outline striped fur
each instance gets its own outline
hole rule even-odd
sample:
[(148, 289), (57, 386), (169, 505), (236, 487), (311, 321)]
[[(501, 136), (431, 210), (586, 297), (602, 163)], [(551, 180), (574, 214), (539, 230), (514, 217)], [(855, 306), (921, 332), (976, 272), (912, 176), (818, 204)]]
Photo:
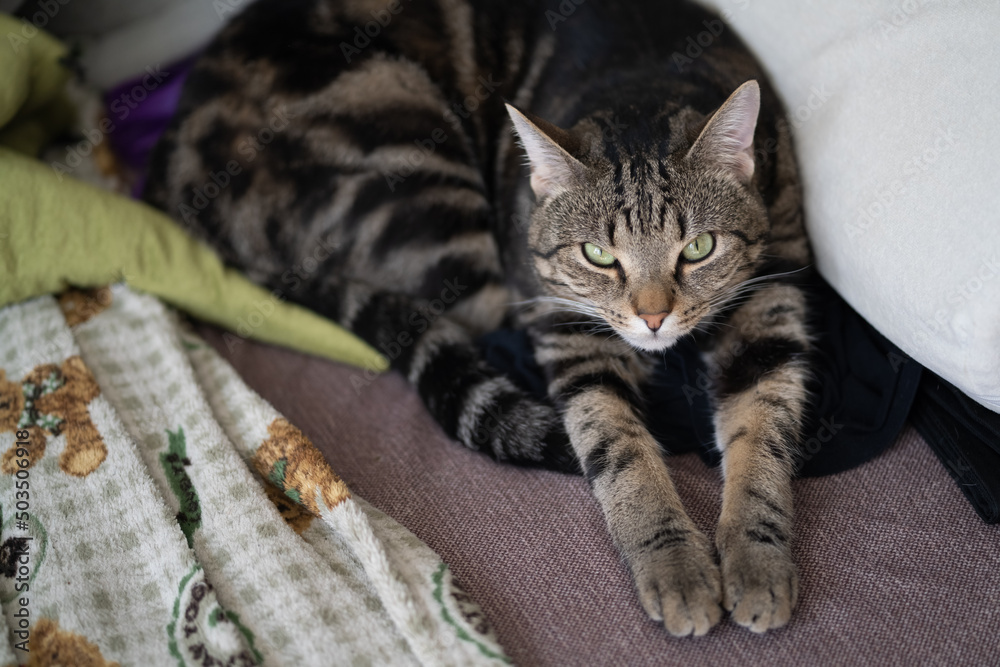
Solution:
[[(791, 141), (776, 98), (755, 60), (719, 20), (684, 2), (502, 2), (498, 0), (259, 0), (233, 21), (207, 50), (190, 75), (174, 121), (155, 151), (146, 195), (257, 282), (338, 322), (381, 350), (410, 381), (444, 430), (467, 446), (504, 461), (585, 473), (634, 577), (642, 606), (674, 635), (705, 634), (728, 608), (737, 622), (759, 632), (786, 623), (797, 598), (797, 580), (790, 554), (793, 514), (790, 489), (804, 404), (809, 344), (804, 297), (787, 276), (810, 263)], [(641, 392), (658, 353), (682, 336), (695, 336), (703, 347), (716, 383), (718, 445), (724, 452), (725, 491), (717, 539), (721, 568), (714, 561), (711, 545), (685, 513), (659, 448), (644, 424)], [(536, 401), (481, 359), (473, 340), (505, 321), (529, 331), (549, 381), (549, 401)], [(698, 261), (684, 260), (685, 247), (702, 234), (712, 235), (713, 251)], [(587, 243), (602, 247), (616, 259), (605, 267), (586, 259)], [(685, 56), (689, 41), (705, 33), (712, 43), (695, 59)]]

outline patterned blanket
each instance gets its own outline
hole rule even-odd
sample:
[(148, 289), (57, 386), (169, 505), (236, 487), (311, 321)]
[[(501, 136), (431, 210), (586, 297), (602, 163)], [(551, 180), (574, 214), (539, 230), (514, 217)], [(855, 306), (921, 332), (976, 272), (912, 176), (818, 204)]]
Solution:
[(43, 297), (0, 309), (0, 599), (8, 630), (0, 639), (0, 664), (67, 665), (482, 665), (508, 662), (478, 607), (455, 583), (447, 566), (429, 548), (400, 525), (352, 494), (310, 440), (242, 382), (233, 369), (157, 300), (122, 286)]

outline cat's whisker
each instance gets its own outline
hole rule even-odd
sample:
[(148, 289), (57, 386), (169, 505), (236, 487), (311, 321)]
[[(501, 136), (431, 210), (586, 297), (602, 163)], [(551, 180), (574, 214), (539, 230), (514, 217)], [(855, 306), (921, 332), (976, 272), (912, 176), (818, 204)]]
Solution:
[(744, 303), (755, 296), (755, 291), (750, 293), (743, 292), (732, 295), (724, 295), (709, 302), (708, 307), (709, 313), (727, 306), (735, 305)]
[(586, 325), (591, 325), (590, 331), (594, 332), (609, 331), (614, 329), (613, 327), (605, 323), (590, 321), (578, 321), (576, 322), (560, 322), (552, 325), (558, 327)]
[(789, 271), (762, 275), (742, 281), (730, 289), (737, 289), (744, 286), (756, 284), (762, 282), (792, 275), (805, 271), (809, 266)]
[(528, 300), (514, 303), (509, 305), (516, 306), (522, 306), (529, 307), (533, 305), (546, 304), (555, 307), (557, 311), (572, 312), (580, 314), (603, 318), (601, 314), (600, 309), (595, 306), (577, 301), (560, 297), (548, 296), (540, 296)]
[(733, 329), (736, 328), (731, 324), (724, 322), (710, 319), (706, 319), (698, 323), (692, 330), (695, 330), (707, 333), (711, 332), (713, 328), (722, 327)]

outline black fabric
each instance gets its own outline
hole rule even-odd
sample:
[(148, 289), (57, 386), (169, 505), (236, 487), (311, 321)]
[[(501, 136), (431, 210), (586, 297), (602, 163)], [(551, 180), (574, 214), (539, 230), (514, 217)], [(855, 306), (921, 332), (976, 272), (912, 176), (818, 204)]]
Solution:
[(928, 443), (983, 521), (990, 523), (1000, 523), (1000, 415), (985, 408), (969, 398), (955, 387), (926, 370), (910, 416), (911, 423)]
[[(806, 290), (814, 319), (810, 325), (816, 337), (813, 354), (814, 379), (810, 387), (812, 397), (803, 426), (803, 456), (799, 470), (799, 476), (822, 476), (844, 471), (874, 458), (895, 441), (904, 424), (918, 388), (922, 369), (867, 323), (816, 274), (798, 283)], [(647, 425), (667, 453), (697, 452), (708, 465), (718, 465), (720, 458), (715, 446), (707, 370), (695, 342), (686, 337), (663, 355), (663, 359), (645, 393)], [(487, 360), (525, 389), (542, 398), (547, 394), (543, 370), (535, 363), (531, 341), (524, 332), (504, 329), (488, 334), (478, 341)]]

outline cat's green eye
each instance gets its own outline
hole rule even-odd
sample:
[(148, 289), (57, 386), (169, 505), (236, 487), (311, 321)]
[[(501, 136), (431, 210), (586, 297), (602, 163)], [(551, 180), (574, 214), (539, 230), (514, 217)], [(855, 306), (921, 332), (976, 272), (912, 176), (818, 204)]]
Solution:
[(611, 266), (616, 261), (615, 257), (598, 246), (590, 243), (585, 243), (583, 247), (584, 254), (589, 261), (597, 266), (606, 267)]
[(682, 256), (687, 260), (692, 262), (701, 260), (708, 256), (714, 248), (714, 236), (710, 233), (702, 233), (694, 240), (685, 246), (682, 252)]

